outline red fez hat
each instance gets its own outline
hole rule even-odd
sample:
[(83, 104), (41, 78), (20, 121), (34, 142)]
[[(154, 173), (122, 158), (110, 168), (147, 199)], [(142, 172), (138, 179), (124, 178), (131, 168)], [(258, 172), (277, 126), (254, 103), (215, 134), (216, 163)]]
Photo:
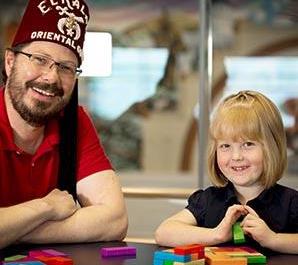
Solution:
[(79, 64), (81, 64), (83, 55), (83, 46), (87, 23), (89, 19), (89, 11), (87, 6), (83, 0), (29, 0), (28, 4), (19, 27), (12, 44), (12, 47), (22, 44), (34, 41), (48, 41), (60, 44), (72, 50), (78, 58)]

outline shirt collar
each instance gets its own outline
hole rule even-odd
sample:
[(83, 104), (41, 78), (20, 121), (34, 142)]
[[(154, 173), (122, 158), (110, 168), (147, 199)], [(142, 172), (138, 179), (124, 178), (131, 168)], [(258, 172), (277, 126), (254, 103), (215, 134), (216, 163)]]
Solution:
[(256, 198), (248, 202), (251, 203), (260, 203), (268, 205), (271, 201), (272, 201), (274, 192), (276, 185), (268, 189), (263, 190)]
[[(276, 185), (268, 189), (263, 190), (257, 197), (249, 201), (248, 202), (249, 205), (257, 203), (267, 204), (271, 202), (272, 201), (274, 192)], [(233, 184), (231, 182), (227, 182), (229, 183), (225, 186), (226, 192), (226, 197), (225, 201), (227, 204), (232, 203), (239, 203), (237, 198)]]

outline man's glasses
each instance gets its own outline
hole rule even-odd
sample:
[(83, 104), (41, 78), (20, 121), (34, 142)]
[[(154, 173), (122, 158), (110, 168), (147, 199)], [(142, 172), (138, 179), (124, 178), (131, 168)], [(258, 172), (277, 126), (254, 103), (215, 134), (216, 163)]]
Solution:
[(33, 65), (35, 67), (39, 70), (43, 71), (47, 71), (47, 70), (52, 68), (53, 65), (55, 65), (60, 76), (63, 77), (69, 78), (78, 77), (82, 72), (82, 70), (76, 67), (74, 64), (65, 62), (57, 62), (53, 59), (47, 56), (39, 54), (33, 53), (27, 53), (22, 51), (14, 50), (10, 50), (16, 54), (21, 54), (27, 56), (30, 61)]

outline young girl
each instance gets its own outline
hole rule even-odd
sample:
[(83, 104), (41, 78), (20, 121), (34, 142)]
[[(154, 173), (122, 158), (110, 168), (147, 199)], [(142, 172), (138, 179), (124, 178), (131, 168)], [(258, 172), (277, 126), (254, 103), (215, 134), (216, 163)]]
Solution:
[(237, 221), (241, 221), (241, 225), (246, 235), (246, 243), (258, 249), (260, 247), (280, 252), (298, 254), (298, 191), (278, 184), (277, 181), (281, 178), (287, 163), (285, 132), (280, 114), (276, 106), (266, 97), (258, 92), (250, 91), (243, 91), (228, 97), (220, 104), (211, 121), (208, 150), (208, 169), (210, 178), (214, 186), (203, 190), (198, 190), (189, 197), (188, 204), (186, 208), (163, 222), (158, 228), (155, 235), (156, 241), (159, 245), (173, 246), (197, 243), (208, 245), (216, 245), (224, 243), (231, 243), (232, 237), (232, 226)]

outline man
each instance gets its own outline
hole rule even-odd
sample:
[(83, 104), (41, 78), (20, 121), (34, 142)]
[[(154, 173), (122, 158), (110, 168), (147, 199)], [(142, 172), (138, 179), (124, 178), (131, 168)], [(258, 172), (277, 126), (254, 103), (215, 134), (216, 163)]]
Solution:
[[(39, 243), (82, 242), (120, 240), (125, 237), (127, 229), (127, 216), (123, 197), (118, 179), (103, 151), (93, 125), (83, 108), (77, 105), (77, 76), (80, 71), (79, 67), (82, 61), (82, 51), (86, 26), (89, 18), (88, 8), (82, 0), (69, 1), (65, 0), (29, 0), (29, 2), (11, 48), (6, 50), (5, 55), (4, 87), (0, 91), (0, 248), (19, 242)], [(77, 198), (77, 204), (73, 198)]]

